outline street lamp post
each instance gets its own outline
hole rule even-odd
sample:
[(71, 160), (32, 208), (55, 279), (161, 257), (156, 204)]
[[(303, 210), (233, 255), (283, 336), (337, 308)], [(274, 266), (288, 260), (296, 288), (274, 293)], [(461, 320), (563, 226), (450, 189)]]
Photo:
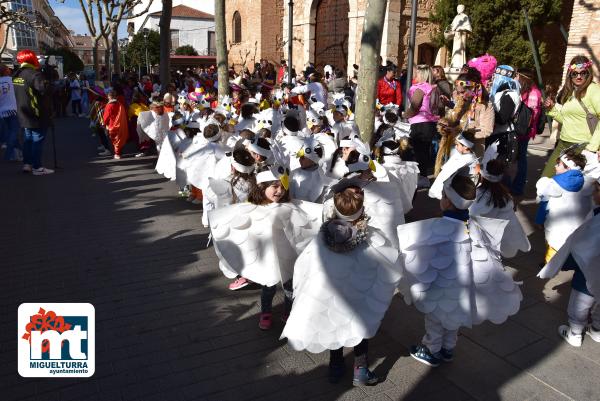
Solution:
[(143, 32), (145, 44), (145, 48), (146, 68), (146, 74), (149, 75), (150, 73), (149, 63), (148, 56), (148, 51), (147, 40), (149, 33), (149, 29), (144, 27)]
[(122, 66), (123, 74), (126, 70), (125, 59), (125, 50), (128, 43), (129, 42), (128, 39), (124, 38), (120, 39), (119, 40), (119, 44), (120, 50), (122, 57), (123, 63), (122, 61)]

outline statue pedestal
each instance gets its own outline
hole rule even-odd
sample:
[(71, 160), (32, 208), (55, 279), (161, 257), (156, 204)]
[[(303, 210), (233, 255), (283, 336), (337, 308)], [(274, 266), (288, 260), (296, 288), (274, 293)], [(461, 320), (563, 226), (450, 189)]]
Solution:
[(460, 67), (446, 67), (444, 70), (448, 81), (453, 84), (456, 79), (460, 74), (460, 73), (462, 66)]

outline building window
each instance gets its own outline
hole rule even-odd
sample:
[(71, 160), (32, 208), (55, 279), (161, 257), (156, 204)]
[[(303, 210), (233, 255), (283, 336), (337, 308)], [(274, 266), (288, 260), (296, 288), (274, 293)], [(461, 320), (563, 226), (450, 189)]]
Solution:
[(208, 31), (208, 55), (216, 55), (216, 39), (215, 32), (211, 31)]
[[(17, 23), (13, 25), (13, 33), (14, 41), (18, 48), (29, 47), (37, 47), (37, 43), (35, 31), (34, 29), (27, 25), (22, 23)], [(31, 0), (15, 0), (10, 2), (10, 10), (17, 11), (21, 10), (33, 13), (33, 9)]]
[(12, 28), (14, 35), (14, 41), (18, 49), (26, 47), (30, 48), (33, 47), (37, 47), (37, 42), (35, 32), (32, 28), (24, 24), (20, 23), (15, 23)]
[(179, 47), (179, 30), (172, 30), (170, 31), (171, 43), (171, 50), (173, 51)]
[(241, 18), (240, 14), (237, 10), (233, 15), (233, 25), (232, 23), (233, 29), (233, 43), (240, 43), (242, 40), (242, 34), (241, 30), (242, 30)]

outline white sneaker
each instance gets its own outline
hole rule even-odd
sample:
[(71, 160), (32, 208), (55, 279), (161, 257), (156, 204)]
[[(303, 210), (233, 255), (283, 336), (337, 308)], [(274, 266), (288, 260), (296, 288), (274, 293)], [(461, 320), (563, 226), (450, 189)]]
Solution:
[(581, 347), (583, 339), (583, 334), (574, 334), (571, 330), (569, 325), (561, 325), (558, 329), (558, 333), (566, 342), (575, 347)]
[(428, 178), (420, 175), (418, 179), (417, 186), (419, 188), (430, 188), (431, 184)]
[(106, 149), (103, 150), (98, 153), (98, 156), (110, 156), (111, 154), (111, 152)]
[(586, 330), (585, 333), (591, 337), (595, 342), (600, 342), (600, 330), (593, 330), (595, 329), (591, 326), (593, 325), (589, 325)]
[(24, 164), (22, 170), (25, 173), (31, 173), (32, 171), (32, 166), (29, 164)]
[(37, 176), (42, 175), (46, 175), (55, 173), (54, 172), (54, 170), (43, 167), (40, 167), (40, 168), (32, 170), (32, 174)]

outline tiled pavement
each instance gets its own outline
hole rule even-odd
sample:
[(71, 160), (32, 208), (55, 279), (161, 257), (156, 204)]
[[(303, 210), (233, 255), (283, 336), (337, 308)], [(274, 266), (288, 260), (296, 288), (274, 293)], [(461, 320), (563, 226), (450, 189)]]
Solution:
[[(126, 158), (118, 162), (94, 156), (97, 143), (89, 134), (85, 120), (72, 118), (57, 121), (58, 173), (48, 177), (22, 176), (16, 164), (0, 163), (1, 201), (0, 261), (1, 271), (0, 400), (97, 400), (101, 401), (142, 400), (359, 400), (599, 400), (600, 388), (597, 383), (600, 360), (600, 345), (587, 339), (581, 349), (571, 348), (558, 340), (555, 328), (564, 321), (569, 289), (567, 273), (549, 284), (535, 278), (542, 247), (540, 232), (531, 233), (535, 251), (508, 262), (523, 285), (525, 297), (521, 311), (501, 326), (486, 324), (461, 332), (454, 362), (433, 370), (411, 359), (406, 348), (419, 340), (423, 332), (422, 316), (399, 298), (395, 298), (379, 332), (371, 342), (370, 359), (376, 373), (388, 376), (376, 387), (352, 388), (349, 379), (338, 385), (327, 384), (326, 354), (295, 353), (278, 339), (282, 325), (277, 320), (271, 332), (261, 332), (257, 326), (259, 290), (251, 289), (233, 292), (226, 289), (227, 281), (218, 270), (213, 250), (207, 247), (207, 231), (201, 227), (199, 210), (175, 196), (175, 186), (153, 173), (153, 159)], [(95, 306), (97, 323), (96, 372), (91, 379), (23, 379), (17, 375), (16, 352), (16, 315), (20, 302), (90, 302)], [(419, 192), (415, 210), (408, 216), (412, 220), (436, 215), (436, 204)], [(535, 206), (527, 196), (518, 210), (529, 232)], [(537, 175), (543, 158), (532, 155), (531, 177)], [(46, 156), (52, 156), (48, 142)]]

